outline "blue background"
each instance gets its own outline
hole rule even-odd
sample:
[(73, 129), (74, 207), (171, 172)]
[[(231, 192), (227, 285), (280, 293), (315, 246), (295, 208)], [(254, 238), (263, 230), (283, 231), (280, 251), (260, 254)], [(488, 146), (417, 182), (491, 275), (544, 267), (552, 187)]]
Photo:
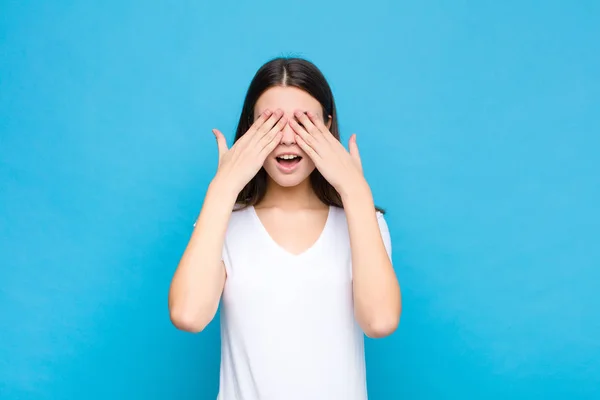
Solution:
[(219, 354), (218, 323), (198, 336), (179, 332), (170, 325), (167, 307), (168, 286), (217, 163), (217, 148), (210, 129), (217, 126), (231, 139), (248, 83), (260, 64), (278, 55), (300, 55), (316, 62), (329, 79), (337, 99), (344, 141), (356, 131), (367, 176), (378, 204), (386, 208), (394, 246), (394, 262), (403, 288), (404, 312), (399, 330), (392, 337), (366, 344), (371, 399), (600, 399), (600, 161), (600, 3), (595, 1), (477, 1), (262, 2), (216, 1), (143, 2), (1, 1), (0, 15), (0, 399), (214, 399), (217, 391)]

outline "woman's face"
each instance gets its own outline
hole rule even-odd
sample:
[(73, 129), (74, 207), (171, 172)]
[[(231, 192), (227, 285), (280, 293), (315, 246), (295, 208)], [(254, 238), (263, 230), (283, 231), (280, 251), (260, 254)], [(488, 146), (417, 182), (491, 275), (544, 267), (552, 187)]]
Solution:
[[(295, 134), (289, 123), (284, 126), (282, 139), (275, 149), (266, 159), (263, 165), (270, 178), (278, 185), (284, 187), (293, 187), (303, 182), (308, 178), (315, 168), (313, 161), (301, 149), (297, 144), (295, 138)], [(269, 89), (262, 94), (256, 103), (254, 111), (254, 120), (266, 109), (274, 111), (280, 108), (288, 120), (294, 118), (294, 112), (298, 110), (305, 112), (310, 111), (321, 118), (323, 118), (322, 108), (319, 102), (303, 90), (293, 87), (283, 87), (277, 86)]]

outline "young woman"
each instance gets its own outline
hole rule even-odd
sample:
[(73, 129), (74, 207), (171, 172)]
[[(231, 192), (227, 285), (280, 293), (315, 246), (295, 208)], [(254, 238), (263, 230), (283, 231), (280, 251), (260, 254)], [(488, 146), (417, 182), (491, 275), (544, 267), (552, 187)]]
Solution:
[(212, 320), (221, 301), (221, 360), (219, 400), (363, 400), (367, 398), (364, 348), (364, 334), (375, 339), (391, 334), (397, 327), (401, 311), (400, 289), (391, 261), (390, 235), (382, 212), (375, 207), (371, 192), (363, 175), (355, 134), (350, 139), (347, 152), (341, 143), (333, 95), (327, 81), (314, 64), (302, 59), (277, 58), (262, 66), (252, 80), (245, 99), (233, 146), (229, 149), (222, 133), (214, 129), (219, 153), (218, 170), (209, 187), (191, 238), (173, 278), (169, 296), (170, 315), (175, 326), (186, 331), (199, 332)]

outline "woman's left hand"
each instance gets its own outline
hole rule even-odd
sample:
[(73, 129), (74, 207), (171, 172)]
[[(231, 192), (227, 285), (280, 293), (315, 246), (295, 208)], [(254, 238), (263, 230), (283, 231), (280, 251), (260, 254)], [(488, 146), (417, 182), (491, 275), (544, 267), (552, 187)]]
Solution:
[(296, 141), (299, 146), (313, 161), (316, 167), (327, 181), (341, 194), (348, 192), (365, 182), (355, 134), (350, 137), (347, 152), (342, 143), (333, 136), (320, 117), (311, 112), (295, 111), (295, 119), (290, 119), (289, 124), (296, 134)]

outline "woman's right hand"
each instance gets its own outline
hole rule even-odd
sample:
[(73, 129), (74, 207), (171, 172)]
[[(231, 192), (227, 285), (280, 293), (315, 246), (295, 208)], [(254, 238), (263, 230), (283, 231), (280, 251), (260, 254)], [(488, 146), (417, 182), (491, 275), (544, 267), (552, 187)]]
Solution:
[(229, 149), (224, 135), (217, 129), (212, 130), (217, 140), (219, 155), (219, 164), (215, 179), (230, 187), (237, 195), (244, 187), (258, 172), (262, 167), (266, 158), (277, 146), (280, 142), (283, 134), (282, 130), (287, 123), (287, 119), (283, 115), (283, 111), (278, 109), (274, 112), (267, 110), (261, 114), (246, 133)]

